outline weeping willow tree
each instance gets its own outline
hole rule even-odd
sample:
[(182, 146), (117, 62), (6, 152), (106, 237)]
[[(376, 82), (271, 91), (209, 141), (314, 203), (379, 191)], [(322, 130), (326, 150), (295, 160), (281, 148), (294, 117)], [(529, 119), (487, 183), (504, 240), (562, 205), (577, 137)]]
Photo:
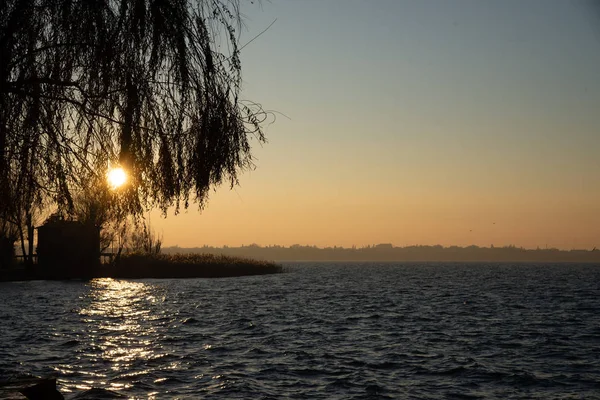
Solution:
[(261, 127), (265, 114), (257, 104), (240, 100), (241, 69), (239, 44), (240, 0), (3, 0), (0, 4), (0, 218), (20, 216), (17, 224), (30, 222), (31, 216), (52, 204), (63, 210), (72, 210), (75, 191), (85, 190), (91, 173), (103, 177), (109, 165), (121, 165), (128, 172), (128, 185), (119, 192), (117, 202), (122, 212), (139, 216), (146, 208), (158, 207), (164, 211), (173, 205), (177, 211), (195, 201), (201, 208), (205, 205), (210, 188), (223, 183), (237, 184), (240, 171), (253, 167), (250, 141), (265, 142)]

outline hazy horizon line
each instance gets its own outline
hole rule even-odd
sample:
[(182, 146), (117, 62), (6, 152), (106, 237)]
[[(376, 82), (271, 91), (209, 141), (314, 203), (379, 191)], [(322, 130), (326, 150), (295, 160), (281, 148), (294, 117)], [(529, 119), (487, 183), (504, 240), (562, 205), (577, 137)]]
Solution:
[(538, 246), (535, 248), (519, 246), (513, 244), (498, 246), (492, 244), (489, 246), (480, 246), (473, 244), (464, 246), (456, 245), (449, 245), (445, 246), (440, 244), (433, 245), (423, 244), (417, 244), (401, 246), (396, 246), (391, 243), (382, 243), (367, 245), (353, 245), (349, 247), (339, 246), (335, 245), (331, 246), (321, 246), (305, 244), (280, 245), (276, 244), (262, 245), (255, 243), (250, 244), (232, 245), (224, 245), (220, 246), (203, 244), (195, 246), (187, 246), (171, 245), (163, 246), (164, 249), (174, 248), (185, 249), (212, 248), (216, 249), (237, 248), (282, 248), (287, 249), (300, 248), (323, 249), (353, 250), (372, 249), (397, 249), (416, 248), (459, 249), (514, 249), (534, 251), (587, 251), (592, 252), (600, 250), (595, 246), (590, 249), (586, 248), (568, 248), (548, 247), (549, 246), (542, 247)]

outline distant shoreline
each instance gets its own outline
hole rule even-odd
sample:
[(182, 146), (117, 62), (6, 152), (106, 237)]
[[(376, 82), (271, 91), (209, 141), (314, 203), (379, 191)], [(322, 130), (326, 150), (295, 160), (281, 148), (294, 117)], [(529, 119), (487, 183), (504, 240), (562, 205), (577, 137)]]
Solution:
[(240, 257), (247, 257), (258, 260), (273, 260), (277, 262), (310, 261), (372, 262), (517, 262), (562, 263), (572, 262), (579, 263), (600, 263), (600, 251), (594, 250), (525, 249), (512, 246), (502, 247), (479, 247), (475, 246), (463, 247), (421, 246), (395, 247), (387, 244), (358, 248), (346, 248), (338, 247), (320, 248), (313, 246), (304, 246), (296, 245), (288, 247), (276, 246), (270, 246), (264, 247), (256, 245), (220, 248), (207, 246), (194, 248), (164, 247), (162, 251), (166, 254), (191, 253), (195, 254), (199, 253)]

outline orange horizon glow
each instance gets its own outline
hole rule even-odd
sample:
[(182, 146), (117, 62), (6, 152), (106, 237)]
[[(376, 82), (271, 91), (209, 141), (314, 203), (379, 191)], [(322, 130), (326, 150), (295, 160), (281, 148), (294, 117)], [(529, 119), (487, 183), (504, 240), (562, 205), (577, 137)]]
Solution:
[[(574, 193), (565, 193), (561, 196), (552, 193), (526, 194), (516, 191), (483, 195), (468, 191), (458, 194), (444, 194), (441, 190), (427, 189), (418, 193), (412, 184), (402, 188), (389, 187), (382, 183), (377, 189), (361, 192), (358, 187), (354, 190), (350, 187), (325, 190), (298, 183), (295, 188), (281, 183), (270, 185), (265, 176), (265, 182), (249, 182), (231, 192), (224, 187), (212, 196), (206, 208), (201, 213), (194, 207), (176, 216), (171, 213), (163, 219), (158, 211), (152, 214), (154, 228), (164, 236), (163, 246), (198, 247), (205, 245), (217, 247), (257, 244), (262, 246), (277, 245), (289, 247), (294, 244), (328, 247), (339, 246), (348, 248), (385, 243), (400, 247), (419, 245), (502, 247), (511, 245), (531, 249), (548, 247), (566, 250), (600, 248), (600, 196), (582, 197)], [(270, 175), (266, 168), (264, 175)]]

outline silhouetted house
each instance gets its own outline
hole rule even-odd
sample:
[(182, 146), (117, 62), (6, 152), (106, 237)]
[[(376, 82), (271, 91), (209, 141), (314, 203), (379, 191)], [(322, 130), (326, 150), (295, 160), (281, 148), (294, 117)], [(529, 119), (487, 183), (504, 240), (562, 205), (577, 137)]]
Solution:
[(65, 277), (84, 277), (96, 266), (100, 263), (100, 227), (93, 225), (84, 224), (78, 221), (64, 219), (53, 215), (42, 226), (38, 227), (38, 243), (37, 247), (38, 267), (46, 273), (53, 275), (61, 275)]

